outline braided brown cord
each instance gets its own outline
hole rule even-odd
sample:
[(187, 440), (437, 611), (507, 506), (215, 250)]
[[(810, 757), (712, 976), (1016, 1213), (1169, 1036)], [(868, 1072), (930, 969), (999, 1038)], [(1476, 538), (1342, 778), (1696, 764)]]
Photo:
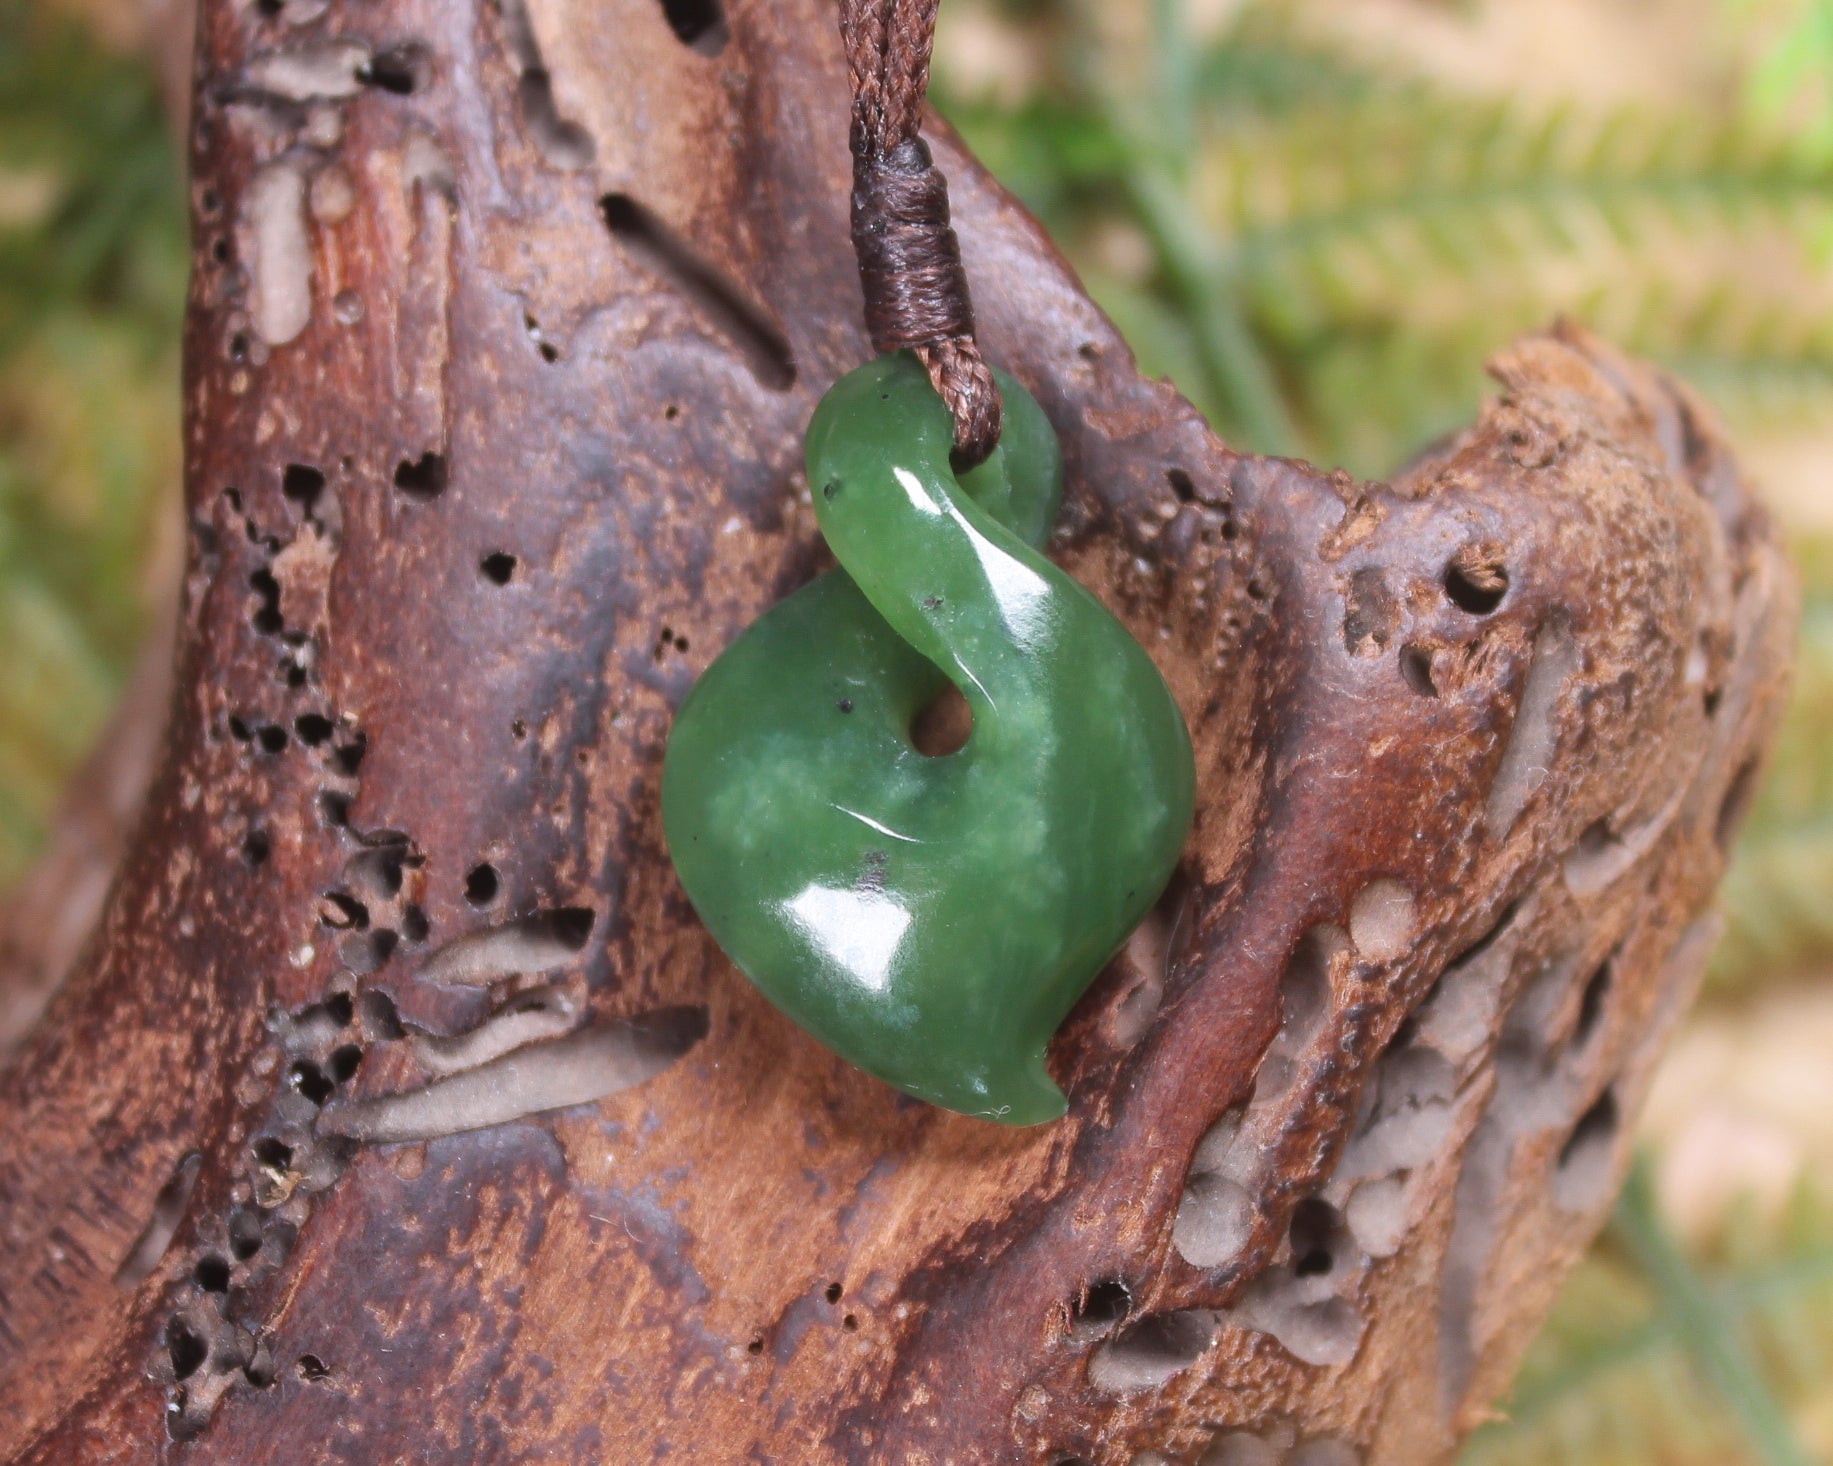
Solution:
[(877, 352), (914, 351), (955, 420), (955, 457), (961, 467), (982, 461), (998, 442), (1003, 418), (997, 385), (975, 342), (972, 308), (949, 211), (946, 183), (919, 134), (938, 0), (841, 0), (840, 27), (851, 75), (854, 103), (850, 142), (853, 155), (852, 236), (860, 268), (868, 333)]

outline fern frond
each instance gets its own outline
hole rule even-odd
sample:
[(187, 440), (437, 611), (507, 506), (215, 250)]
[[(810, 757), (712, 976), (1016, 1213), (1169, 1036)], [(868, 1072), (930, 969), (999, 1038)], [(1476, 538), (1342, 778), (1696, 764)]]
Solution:
[[(1580, 316), (1639, 353), (1700, 368), (1732, 408), (1773, 413), (1780, 398), (1810, 401), (1833, 372), (1833, 275), (1824, 266), (1833, 227), (1833, 157), (1722, 115), (1525, 108), (1447, 94), (1415, 78), (1383, 74), (1301, 36), (1281, 6), (1246, 4), (1196, 69), (1197, 142), (1175, 230), (1154, 222), (1139, 196), (1140, 163), (1154, 148), (1136, 137), (1140, 121), (1094, 96), (959, 117), (971, 139), (1070, 245), (1114, 218), (1144, 222), (1158, 244), (1158, 270), (1125, 286), (1163, 302), (1159, 316), (1182, 321), (1188, 345), (1174, 350), (1161, 330), (1153, 356), (1195, 364), (1178, 384), (1246, 447), (1290, 449), (1378, 476), (1430, 434), (1469, 414), (1484, 389), (1480, 362), (1508, 338), (1563, 312)], [(1205, 341), (1205, 319), (1247, 336), (1246, 342)], [(1264, 370), (1228, 371), (1245, 346)], [(1279, 400), (1256, 402), (1271, 381)]]
[(1250, 117), (1275, 118), (1299, 116), (1315, 107), (1365, 101), (1376, 94), (1395, 90), (1394, 79), (1349, 53), (1304, 35), (1287, 12), (1265, 4), (1245, 7), (1196, 64), (1196, 97), (1212, 119)]
[(1800, 425), (1816, 427), (1833, 436), (1833, 355), (1769, 356), (1681, 349), (1663, 355), (1665, 366), (1696, 388), (1742, 427), (1759, 431), (1772, 426)]
[[(1833, 295), (1812, 240), (1833, 216), (1833, 164), (1803, 160), (1776, 141), (1688, 122), (1558, 114), (1537, 121), (1507, 107), (1425, 97), (1402, 108), (1385, 98), (1324, 109), (1291, 124), (1226, 129), (1211, 139), (1194, 196), (1217, 239), (1222, 272), (1240, 281), (1251, 317), (1289, 371), (1321, 457), (1355, 446), (1343, 429), (1384, 405), (1317, 392), (1312, 371), (1342, 371), (1338, 344), (1388, 336), (1416, 338), (1402, 354), (1460, 360), (1466, 409), (1473, 402), (1482, 351), (1562, 310), (1582, 314), (1631, 348), (1661, 358), (1686, 353), (1728, 361), (1766, 360), (1821, 374), (1833, 369)], [(1350, 461), (1361, 472), (1380, 472), (1386, 462)]]

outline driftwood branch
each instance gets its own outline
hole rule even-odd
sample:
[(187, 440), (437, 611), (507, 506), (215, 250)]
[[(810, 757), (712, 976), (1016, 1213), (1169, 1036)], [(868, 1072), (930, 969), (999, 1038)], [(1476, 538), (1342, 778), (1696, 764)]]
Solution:
[(1496, 1397), (1622, 1175), (1629, 1123), (1713, 939), (1709, 899), (1777, 717), (1792, 597), (1774, 539), (1707, 414), (1685, 391), (1570, 328), (1520, 343), (1495, 365), (1503, 390), (1472, 429), (1387, 487), (1230, 452), (1166, 385), (1147, 382), (1035, 226), (946, 135), (939, 141), (988, 355), (1030, 385), (1065, 437), (1069, 508), (1053, 550), (1158, 656), (1196, 732), (1203, 801), (1181, 880), (1072, 1017), (1052, 1051), (1070, 1118), (1016, 1134), (901, 1099), (805, 1040), (735, 976), (690, 915), (661, 848), (656, 787), (671, 709), (721, 645), (822, 561), (799, 470), (801, 430), (823, 386), (865, 356), (847, 229), (846, 91), (829, 10), (813, 3), (502, 0), (490, 5), (208, 2), (203, 10), (192, 158), (198, 268), (188, 329), (188, 572), (170, 744), (93, 943), (0, 1079), (0, 1454), (14, 1462), (595, 1461), (1439, 1462)]

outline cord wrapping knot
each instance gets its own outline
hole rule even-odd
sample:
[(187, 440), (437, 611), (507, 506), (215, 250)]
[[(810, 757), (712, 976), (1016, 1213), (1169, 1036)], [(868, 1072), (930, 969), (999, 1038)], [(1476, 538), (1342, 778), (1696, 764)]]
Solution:
[(851, 235), (860, 270), (868, 334), (876, 352), (914, 351), (955, 419), (955, 465), (962, 470), (983, 461), (999, 441), (1003, 418), (998, 387), (976, 344), (974, 316), (957, 238), (951, 225), (946, 181), (918, 133), (935, 17), (936, 0), (843, 0), (840, 22), (853, 84)]

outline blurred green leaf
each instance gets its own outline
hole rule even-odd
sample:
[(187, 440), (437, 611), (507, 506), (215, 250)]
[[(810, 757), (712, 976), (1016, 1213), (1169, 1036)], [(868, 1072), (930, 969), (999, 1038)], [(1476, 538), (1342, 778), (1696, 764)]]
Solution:
[(1196, 367), (1178, 383), (1226, 433), (1253, 449), (1291, 451), (1379, 477), (1427, 437), (1470, 415), (1484, 390), (1484, 355), (1562, 311), (1579, 315), (1635, 352), (1692, 369), (1734, 410), (1805, 407), (1833, 418), (1833, 304), (1819, 243), (1833, 228), (1833, 153), (1801, 149), (1794, 135), (1753, 125), (1730, 98), (1717, 110), (1539, 108), (1448, 93), (1417, 77), (1385, 74), (1297, 35), (1280, 6), (1249, 3), (1207, 49), (1161, 37), (1157, 54), (1193, 57), (1193, 146), (1170, 150), (1159, 133), (1175, 77), (1147, 109), (1062, 65), (1063, 88), (1014, 110), (982, 105), (950, 110), (971, 143), (1073, 249), (1115, 220), (1144, 226), (1156, 252), (1130, 289), (1154, 296), (1187, 342), (1175, 349), (1161, 331), (1155, 355)]
[(179, 171), (149, 69), (99, 48), (75, 22), (22, 0), (0, 0), (0, 180), (12, 180), (13, 212), (0, 209), (0, 648), (0, 884), (35, 848), (57, 794), (105, 717), (146, 626), (142, 578), (178, 476), (177, 348), (188, 260)]

